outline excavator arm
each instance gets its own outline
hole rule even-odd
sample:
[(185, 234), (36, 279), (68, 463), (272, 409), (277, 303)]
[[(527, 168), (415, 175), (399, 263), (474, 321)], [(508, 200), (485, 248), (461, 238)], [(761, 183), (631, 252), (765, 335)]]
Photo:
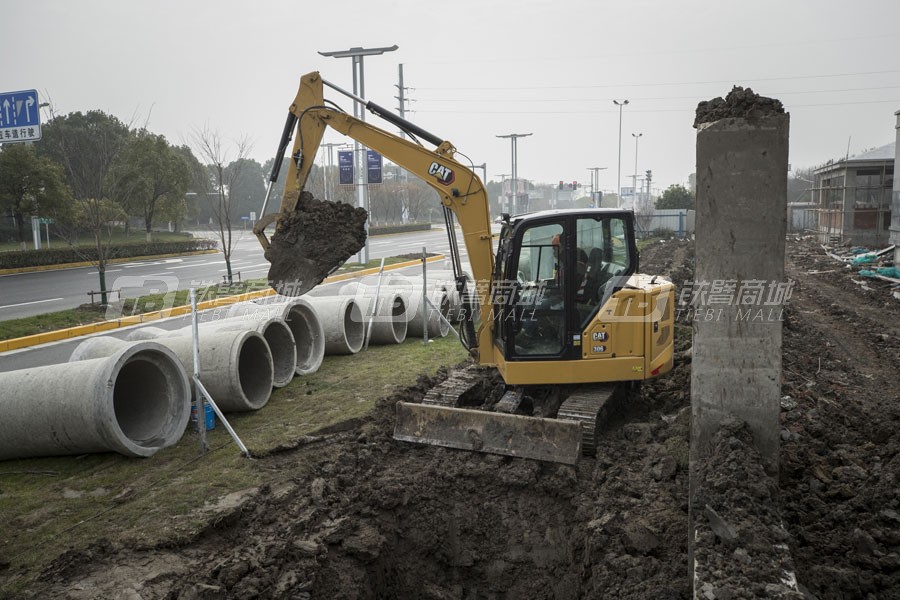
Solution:
[[(452, 213), (460, 225), (476, 285), (475, 293), (480, 307), (489, 307), (494, 259), (487, 193), (482, 182), (472, 170), (456, 160), (454, 146), (375, 104), (361, 99), (322, 79), (317, 71), (303, 76), (296, 97), (291, 105), (266, 197), (267, 201), (291, 133), (297, 128), (279, 213), (265, 215), (265, 203), (261, 212), (262, 216), (253, 230), (265, 250), (271, 246), (263, 230), (276, 221), (276, 234), (286, 218), (296, 209), (326, 128), (330, 127), (374, 150), (423, 180), (437, 192), (443, 206)], [(435, 144), (436, 148), (432, 150), (384, 130), (325, 104), (323, 84), (365, 105), (366, 109), (415, 135)], [(493, 364), (492, 322), (485, 318), (475, 333), (475, 347), (479, 364)], [(456, 247), (451, 239), (451, 251)], [(453, 261), (458, 265), (458, 254)], [(447, 235), (455, 236), (452, 230)]]

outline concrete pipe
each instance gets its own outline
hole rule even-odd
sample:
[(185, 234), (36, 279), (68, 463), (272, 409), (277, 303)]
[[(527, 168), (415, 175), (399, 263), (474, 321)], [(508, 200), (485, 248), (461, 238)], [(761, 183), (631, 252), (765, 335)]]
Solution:
[[(381, 294), (377, 313), (373, 322), (369, 344), (398, 344), (406, 340), (408, 328), (406, 309), (407, 304), (400, 292), (389, 292)], [(365, 301), (366, 309), (364, 313), (365, 328), (368, 328), (374, 296), (366, 296)]]
[[(262, 335), (268, 344), (272, 356), (274, 373), (273, 387), (281, 388), (289, 384), (295, 373), (297, 348), (292, 332), (285, 322), (279, 317), (269, 317), (265, 315), (248, 315), (240, 317), (220, 319), (198, 323), (201, 342), (206, 332), (218, 330), (245, 330), (256, 331)], [(192, 325), (170, 331), (163, 331), (163, 335), (192, 335)]]
[[(200, 336), (200, 379), (222, 412), (238, 412), (260, 409), (267, 403), (273, 386), (274, 372), (272, 357), (267, 343), (261, 334), (247, 330), (224, 331), (212, 330)], [(112, 352), (135, 343), (104, 336), (87, 339), (78, 345), (70, 358), (70, 362), (107, 356)], [(187, 373), (193, 373), (193, 340), (191, 335), (165, 335), (154, 340), (173, 351)]]
[(188, 378), (180, 362), (172, 351), (155, 342), (125, 343), (121, 341), (122, 346), (108, 356), (76, 363), (65, 363), (0, 373), (0, 460), (29, 457), (114, 451), (127, 456), (146, 457), (177, 442), (185, 430), (190, 414), (190, 387)]
[(133, 341), (152, 340), (162, 336), (168, 335), (172, 333), (172, 331), (163, 329), (158, 327), (149, 326), (135, 329), (127, 333), (124, 339), (128, 341)]
[(365, 331), (364, 317), (361, 308), (354, 298), (348, 297), (322, 296), (305, 298), (315, 310), (322, 325), (324, 334), (325, 347), (324, 351), (326, 355), (341, 355), (354, 354), (360, 351), (364, 343)]
[(295, 339), (297, 355), (295, 369), (296, 375), (308, 375), (316, 372), (321, 366), (325, 351), (325, 343), (323, 327), (316, 312), (307, 300), (303, 298), (295, 298), (285, 302), (269, 303), (257, 303), (251, 302), (235, 304), (231, 306), (228, 313), (229, 317), (266, 314), (271, 317), (276, 316), (284, 320), (290, 329)]
[[(450, 327), (446, 320), (449, 316), (451, 308), (449, 297), (446, 291), (436, 290), (427, 296), (437, 311), (428, 307), (428, 316), (427, 323), (429, 338), (444, 337), (449, 333)], [(426, 322), (423, 312), (421, 291), (409, 293), (406, 297), (408, 309), (408, 330), (406, 334), (410, 337), (419, 338), (423, 336)]]

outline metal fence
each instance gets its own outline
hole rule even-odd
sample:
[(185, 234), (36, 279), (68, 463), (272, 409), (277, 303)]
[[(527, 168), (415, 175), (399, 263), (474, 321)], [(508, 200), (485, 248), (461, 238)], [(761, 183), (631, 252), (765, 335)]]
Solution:
[(682, 238), (693, 234), (695, 222), (695, 210), (688, 210), (667, 209), (635, 213), (635, 221), (636, 237), (641, 238), (675, 236)]

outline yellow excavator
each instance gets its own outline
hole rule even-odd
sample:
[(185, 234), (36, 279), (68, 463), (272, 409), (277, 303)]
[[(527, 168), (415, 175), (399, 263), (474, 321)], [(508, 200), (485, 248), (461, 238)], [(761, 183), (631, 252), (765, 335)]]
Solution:
[[(427, 394), (422, 403), (398, 403), (394, 437), (400, 440), (571, 464), (583, 453), (592, 453), (603, 422), (619, 390), (670, 371), (673, 365), (674, 285), (663, 277), (639, 274), (633, 211), (614, 209), (552, 210), (502, 217), (495, 255), (487, 192), (472, 167), (457, 161), (454, 145), (382, 107), (358, 97), (312, 72), (303, 76), (284, 129), (266, 197), (267, 202), (287, 145), (296, 131), (280, 212), (266, 215), (253, 228), (271, 263), (270, 282), (276, 287), (292, 276), (281, 262), (297, 263), (290, 249), (298, 234), (284, 230), (303, 227), (304, 187), (326, 127), (350, 137), (422, 179), (436, 191), (443, 206), (457, 291), (465, 301), (459, 335), (477, 365), (457, 372)], [(408, 140), (354, 117), (324, 99), (325, 86), (361, 105), (367, 110), (406, 132)], [(487, 409), (471, 396), (486, 368), (497, 369), (505, 384), (505, 393)], [(333, 236), (328, 232), (307, 232), (303, 261), (317, 261), (313, 248), (329, 246)], [(296, 274), (293, 294), (306, 292), (337, 264), (320, 264), (318, 274), (310, 280), (308, 272)], [(457, 221), (468, 254), (473, 282), (462, 270), (456, 231)], [(286, 239), (290, 242), (274, 255), (264, 229), (276, 221), (272, 240)], [(279, 282), (272, 282), (272, 272), (279, 273)]]

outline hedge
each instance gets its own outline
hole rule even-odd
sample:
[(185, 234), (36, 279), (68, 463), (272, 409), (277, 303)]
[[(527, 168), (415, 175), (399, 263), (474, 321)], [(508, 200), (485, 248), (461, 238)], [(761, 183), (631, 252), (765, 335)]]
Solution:
[[(97, 253), (95, 248), (87, 247), (65, 247), (35, 250), (0, 252), (0, 269), (23, 268), (93, 261), (97, 261)], [(217, 249), (217, 241), (206, 239), (194, 239), (185, 241), (167, 242), (157, 242), (114, 245), (109, 248), (107, 259), (126, 258), (172, 254), (179, 254), (197, 251)]]
[(427, 231), (431, 229), (431, 223), (411, 223), (409, 224), (388, 225), (378, 226), (369, 226), (369, 235), (372, 236), (392, 234), (419, 231)]

